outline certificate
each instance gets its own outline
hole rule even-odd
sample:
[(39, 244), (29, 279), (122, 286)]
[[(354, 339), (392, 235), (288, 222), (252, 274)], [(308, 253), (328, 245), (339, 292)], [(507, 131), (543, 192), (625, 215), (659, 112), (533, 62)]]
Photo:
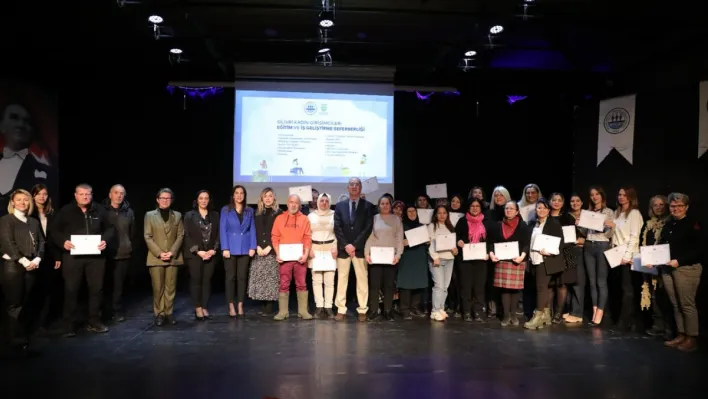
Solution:
[(515, 258), (520, 256), (519, 250), (519, 246), (518, 241), (509, 242), (497, 243), (494, 244), (494, 252), (496, 257), (500, 260), (511, 260)]
[(302, 203), (309, 202), (313, 201), (312, 194), (312, 185), (307, 186), (289, 187), (289, 195), (298, 195)]
[(478, 260), (484, 260), (487, 256), (487, 248), (486, 243), (469, 243), (464, 245), (463, 250), (463, 261)]
[(439, 252), (440, 251), (450, 251), (456, 247), (456, 234), (451, 233), (449, 234), (439, 234), (435, 236), (435, 250)]
[(604, 231), (604, 224), (606, 217), (604, 214), (585, 210), (581, 210), (580, 219), (579, 217), (578, 226), (591, 230), (600, 232)]
[(371, 177), (373, 178), (366, 179), (362, 181), (362, 193), (366, 195), (370, 194), (379, 190), (379, 185), (377, 177)]
[(620, 265), (622, 261), (627, 250), (627, 244), (618, 246), (604, 252), (606, 258), (610, 267), (614, 268)]
[(635, 257), (634, 256), (633, 261), (631, 268), (632, 271), (644, 273), (658, 276), (658, 267), (654, 266), (650, 268), (643, 265), (642, 264), (641, 257)]
[(283, 261), (298, 261), (302, 257), (303, 253), (303, 244), (279, 244), (279, 252), (278, 257)]
[(665, 265), (671, 260), (670, 252), (670, 248), (669, 244), (660, 244), (662, 245), (644, 246), (640, 247), (641, 261), (641, 265), (650, 265), (654, 266)]
[(380, 264), (389, 265), (393, 264), (395, 249), (392, 247), (371, 247), (370, 252), (371, 264)]
[(562, 227), (563, 233), (564, 243), (571, 243), (575, 244), (577, 241), (576, 231), (576, 227), (574, 226), (564, 226)]
[(98, 248), (101, 242), (101, 235), (71, 235), (70, 240), (74, 247), (70, 251), (70, 255), (99, 255), (102, 253)]
[(409, 247), (413, 247), (430, 241), (428, 230), (426, 226), (419, 226), (419, 227), (408, 230), (404, 232)]
[(314, 255), (312, 266), (312, 271), (336, 271), (336, 261), (333, 257), (331, 251), (313, 251)]
[(434, 209), (426, 209), (418, 208), (417, 210), (418, 218), (420, 223), (425, 225), (430, 224), (432, 220), (433, 210)]
[(441, 183), (443, 184), (438, 184), (426, 185), (426, 194), (432, 199), (438, 199), (447, 198), (447, 187), (446, 183)]
[(460, 219), (462, 219), (465, 215), (464, 213), (456, 212), (450, 212), (449, 215), (450, 220), (453, 226), (457, 226), (456, 225)]
[(561, 238), (549, 235), (539, 234), (534, 237), (533, 242), (531, 248), (532, 250), (540, 252), (544, 250), (549, 253), (555, 255), (557, 255), (561, 252), (559, 251)]

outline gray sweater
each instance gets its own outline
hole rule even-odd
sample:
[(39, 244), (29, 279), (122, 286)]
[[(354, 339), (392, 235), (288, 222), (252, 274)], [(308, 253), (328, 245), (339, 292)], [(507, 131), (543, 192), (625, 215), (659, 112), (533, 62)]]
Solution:
[(394, 257), (400, 257), (403, 251), (403, 242), (404, 236), (402, 224), (400, 218), (394, 214), (382, 215), (378, 214), (374, 216), (372, 232), (365, 243), (365, 248), (364, 252), (365, 256), (370, 256), (371, 247), (393, 247), (395, 251)]

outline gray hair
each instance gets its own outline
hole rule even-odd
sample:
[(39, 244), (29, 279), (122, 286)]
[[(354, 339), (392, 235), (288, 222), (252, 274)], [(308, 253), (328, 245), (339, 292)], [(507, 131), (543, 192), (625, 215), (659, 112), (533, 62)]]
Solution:
[(671, 202), (675, 201), (680, 202), (686, 206), (690, 205), (690, 199), (688, 195), (681, 193), (675, 192), (671, 192), (668, 197), (668, 201)]
[(302, 204), (302, 201), (299, 195), (295, 194), (290, 194), (292, 195), (289, 195), (288, 199), (293, 198), (293, 197), (297, 199), (299, 204)]
[(499, 192), (505, 198), (507, 202), (511, 201), (511, 197), (509, 191), (503, 186), (498, 186), (493, 189), (489, 207), (492, 210), (496, 209), (495, 208), (495, 204), (494, 197), (496, 192)]
[(656, 201), (662, 201), (664, 204), (664, 213), (662, 216), (665, 218), (668, 214), (668, 208), (669, 202), (666, 196), (660, 195), (655, 195), (650, 199), (649, 204), (649, 209), (648, 214), (650, 218), (652, 217), (656, 217), (659, 215), (656, 215), (653, 209), (653, 206)]

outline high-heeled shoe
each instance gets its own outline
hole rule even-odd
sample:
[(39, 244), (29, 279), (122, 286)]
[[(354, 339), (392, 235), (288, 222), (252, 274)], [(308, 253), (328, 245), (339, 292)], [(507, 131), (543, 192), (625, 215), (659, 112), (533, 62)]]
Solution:
[(195, 310), (194, 318), (195, 316), (195, 320), (201, 322), (205, 320), (205, 317), (203, 316), (198, 316), (197, 312)]
[(204, 318), (207, 320), (212, 320), (213, 318), (213, 316), (207, 313), (204, 313)]

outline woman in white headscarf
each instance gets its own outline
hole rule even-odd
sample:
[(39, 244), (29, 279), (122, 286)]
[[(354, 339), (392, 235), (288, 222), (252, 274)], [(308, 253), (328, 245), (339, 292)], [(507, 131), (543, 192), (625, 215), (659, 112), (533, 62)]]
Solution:
[(313, 269), (314, 258), (317, 256), (327, 256), (331, 255), (334, 261), (331, 268), (324, 270), (312, 270), (312, 276), (313, 292), (316, 305), (315, 318), (334, 318), (334, 313), (332, 309), (334, 292), (334, 280), (336, 268), (337, 248), (336, 238), (334, 232), (334, 211), (330, 209), (331, 197), (326, 193), (321, 193), (317, 199), (317, 210), (308, 214), (308, 218), (311, 224), (312, 238), (312, 247), (308, 264), (309, 268)]

